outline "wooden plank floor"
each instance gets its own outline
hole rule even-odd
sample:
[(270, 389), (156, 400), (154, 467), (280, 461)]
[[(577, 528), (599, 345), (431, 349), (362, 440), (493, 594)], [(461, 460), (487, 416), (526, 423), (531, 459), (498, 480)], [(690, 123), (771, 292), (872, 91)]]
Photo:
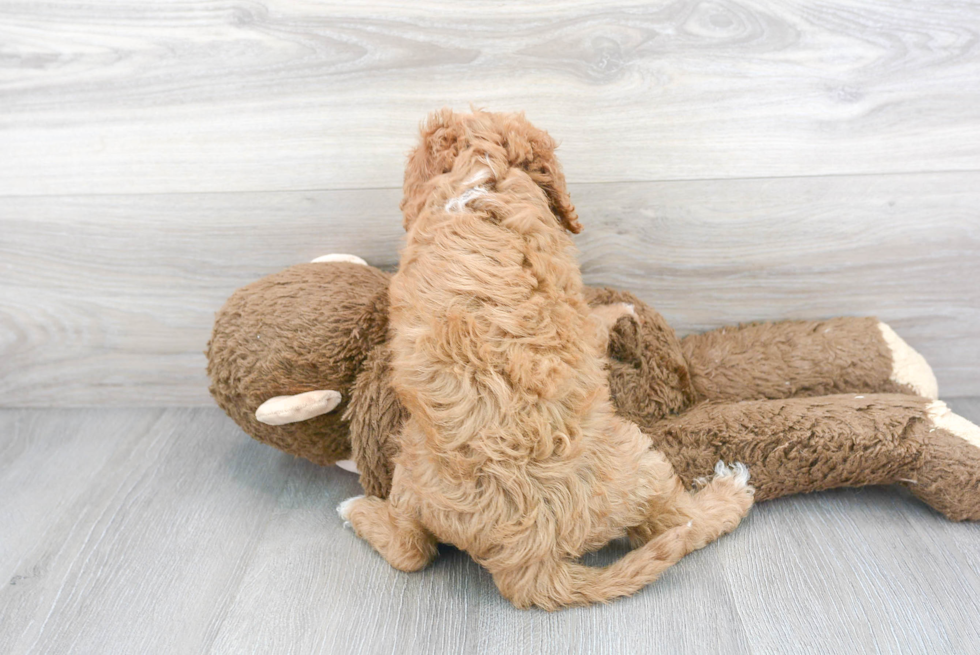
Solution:
[[(359, 490), (356, 477), (334, 468), (318, 468), (250, 440), (217, 409), (0, 409), (0, 652), (7, 653), (471, 653), (887, 653), (975, 653), (980, 634), (980, 524), (952, 524), (897, 488), (844, 490), (761, 503), (736, 532), (684, 560), (636, 596), (603, 606), (549, 613), (515, 610), (499, 596), (488, 575), (462, 553), (445, 547), (433, 566), (413, 575), (395, 571), (343, 526), (333, 507)], [(956, 412), (980, 422), (980, 398), (950, 402)], [(605, 563), (623, 554), (621, 544), (590, 557), (591, 563)]]

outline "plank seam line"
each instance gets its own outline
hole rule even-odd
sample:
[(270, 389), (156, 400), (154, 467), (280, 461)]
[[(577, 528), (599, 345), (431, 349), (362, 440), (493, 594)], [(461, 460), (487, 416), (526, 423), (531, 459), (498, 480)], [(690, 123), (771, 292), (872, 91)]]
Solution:
[[(618, 180), (588, 182), (568, 181), (569, 187), (633, 184), (669, 184), (674, 183), (768, 181), (786, 180), (914, 176), (965, 174), (980, 174), (980, 168), (967, 168), (965, 169), (952, 169), (851, 173), (839, 173), (804, 175), (683, 178)], [(129, 197), (235, 195), (278, 194), (341, 192), (358, 192), (399, 190), (401, 186), (384, 186), (380, 187), (367, 187), (272, 189), (187, 191), (87, 193), (25, 194), (0, 194), (0, 199), (65, 198)]]

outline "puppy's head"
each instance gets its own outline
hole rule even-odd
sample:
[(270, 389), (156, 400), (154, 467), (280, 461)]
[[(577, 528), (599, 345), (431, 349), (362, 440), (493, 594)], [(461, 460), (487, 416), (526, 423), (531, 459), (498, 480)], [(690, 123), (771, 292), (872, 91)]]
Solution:
[(493, 170), (494, 176), (501, 175), (509, 168), (522, 169), (544, 191), (552, 212), (563, 227), (573, 233), (579, 233), (582, 229), (567, 191), (564, 175), (554, 153), (557, 144), (546, 132), (531, 125), (522, 114), (476, 111), (470, 114), (459, 114), (445, 108), (430, 115), (422, 125), (419, 145), (410, 153), (404, 180), (404, 195), (400, 206), (404, 215), (404, 223), (406, 230), (426, 205), (429, 190), (428, 185), (435, 178), (477, 161), (484, 161)]

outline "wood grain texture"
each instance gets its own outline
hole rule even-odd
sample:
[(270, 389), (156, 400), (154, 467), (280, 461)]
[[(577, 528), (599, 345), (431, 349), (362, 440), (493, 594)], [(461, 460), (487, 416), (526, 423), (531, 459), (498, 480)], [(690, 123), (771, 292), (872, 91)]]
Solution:
[[(0, 484), (19, 486), (14, 517), (5, 514), (3, 540), (13, 539), (13, 549), (3, 548), (0, 566), (6, 581), (0, 592), (0, 615), (5, 616), (0, 634), (0, 651), (7, 653), (203, 653), (216, 632), (280, 492), (284, 479), (276, 469), (292, 465), (287, 459), (267, 460), (252, 454), (266, 449), (241, 438), (220, 413), (188, 410), (121, 410), (110, 413), (50, 411), (12, 414), (17, 427), (14, 439), (28, 445), (29, 454), (3, 463)], [(25, 480), (18, 472), (29, 468), (34, 474)]]
[[(872, 314), (888, 322), (934, 365), (944, 397), (980, 393), (980, 217), (980, 173), (574, 185), (570, 188), (586, 230), (577, 238), (586, 282), (630, 289), (661, 311), (681, 334), (743, 321)], [(262, 276), (330, 252), (351, 252), (380, 267), (394, 267), (402, 233), (396, 190), (326, 192), (43, 197), (4, 198), (0, 204), (0, 263), (0, 351), (4, 373), (0, 378), (0, 406), (159, 405), (209, 404), (203, 352), (216, 311), (234, 289)]]
[(441, 105), (527, 111), (530, 118), (563, 140), (562, 157), (572, 181), (593, 182), (911, 172), (980, 169), (980, 6), (972, 2), (891, 3), (884, 0), (766, 3), (749, 0), (575, 1), (529, 4), (412, 2), (207, 1), (153, 4), (99, 0), (34, 3), (21, 0), (0, 6), (0, 39), (4, 44), (0, 82), (0, 195), (208, 192), (397, 187), (418, 120)]
[[(418, 574), (398, 573), (344, 527), (333, 507), (360, 490), (355, 477), (334, 467), (318, 468), (251, 441), (216, 409), (92, 409), (84, 410), (0, 410), (0, 651), (7, 653), (323, 653), (376, 654), (621, 653), (629, 652), (766, 654), (851, 652), (906, 653), (971, 653), (980, 637), (980, 524), (952, 524), (895, 487), (837, 491), (760, 503), (736, 532), (681, 561), (660, 580), (632, 597), (601, 606), (552, 613), (516, 610), (500, 597), (487, 574), (466, 555), (445, 546), (434, 564)], [(954, 411), (980, 422), (980, 398), (951, 401)], [(592, 565), (608, 564), (625, 552), (620, 543), (587, 558)]]

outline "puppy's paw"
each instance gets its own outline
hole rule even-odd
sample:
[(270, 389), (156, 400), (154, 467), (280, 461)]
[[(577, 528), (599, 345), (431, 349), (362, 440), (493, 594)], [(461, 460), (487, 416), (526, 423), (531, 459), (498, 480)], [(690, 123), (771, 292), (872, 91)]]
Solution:
[(337, 508), (337, 511), (339, 515), (344, 522), (344, 527), (350, 527), (350, 515), (353, 504), (366, 497), (363, 495), (359, 495), (347, 499), (340, 503)]
[(720, 509), (725, 507), (724, 514), (731, 514), (732, 518), (737, 517), (736, 522), (747, 513), (752, 504), (755, 491), (753, 487), (748, 484), (749, 478), (749, 470), (743, 463), (735, 463), (730, 466), (719, 460), (715, 467), (715, 474), (712, 478), (698, 493), (698, 498), (703, 502), (712, 503)]
[(740, 462), (733, 463), (730, 467), (723, 461), (719, 460), (715, 466), (715, 478), (724, 478), (731, 477), (736, 486), (743, 487), (748, 487), (748, 483), (750, 478), (750, 474), (747, 466)]

